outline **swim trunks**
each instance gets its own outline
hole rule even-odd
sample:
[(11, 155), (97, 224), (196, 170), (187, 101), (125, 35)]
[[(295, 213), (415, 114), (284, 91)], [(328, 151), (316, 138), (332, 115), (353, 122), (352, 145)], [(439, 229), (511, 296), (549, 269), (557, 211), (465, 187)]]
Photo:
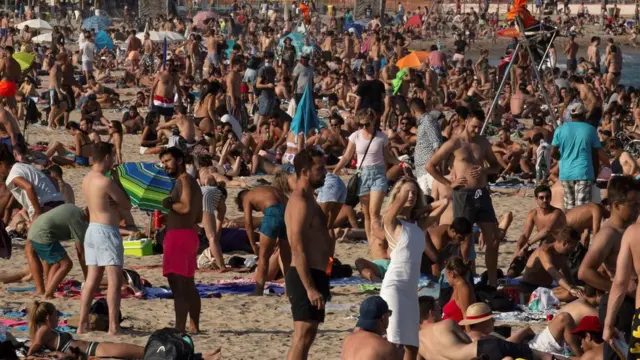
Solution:
[(123, 266), (124, 258), (124, 249), (121, 235), (117, 226), (114, 226), (90, 222), (86, 231), (84, 244), (86, 265), (91, 266)]
[(549, 353), (555, 353), (562, 354), (564, 347), (558, 343), (558, 342), (552, 335), (550, 331), (548, 325), (544, 330), (536, 335), (533, 340), (529, 341), (529, 347), (534, 350)]
[[(300, 276), (296, 267), (290, 267), (285, 277), (285, 284), (286, 290), (291, 306), (291, 310), (294, 321), (303, 321), (324, 322), (325, 314), (325, 310), (314, 307), (309, 300), (307, 295), (307, 291), (302, 282)], [(324, 299), (325, 303), (329, 300), (330, 296), (329, 277), (324, 270), (320, 270), (311, 268), (309, 271), (315, 287)]]
[(15, 96), (17, 89), (17, 84), (14, 82), (7, 80), (4, 80), (0, 81), (0, 96), (6, 98), (15, 97)]
[(173, 100), (155, 94), (153, 101), (153, 111), (165, 117), (169, 118), (173, 116), (174, 112), (174, 105)]
[[(11, 153), (13, 150), (13, 146), (12, 141), (10, 136), (6, 137), (0, 138), (0, 143), (5, 144), (8, 148), (8, 149)], [(24, 138), (22, 134), (16, 134), (18, 144), (24, 143)]]
[(380, 278), (382, 279), (386, 273), (389, 267), (390, 263), (390, 259), (376, 259), (371, 262), (377, 265), (378, 269), (380, 272)]
[(519, 344), (513, 343), (497, 338), (485, 338), (477, 341), (477, 356), (480, 357), (485, 354), (489, 360), (501, 360), (506, 357), (517, 359), (519, 358), (526, 359), (534, 359), (532, 351), (527, 344)]
[(627, 355), (627, 359), (640, 359), (640, 331), (637, 330), (640, 328), (640, 308), (636, 308), (634, 314), (631, 329), (631, 335), (629, 345), (629, 354)]
[(39, 258), (49, 264), (54, 264), (60, 262), (64, 258), (68, 256), (63, 246), (59, 242), (41, 243), (30, 241)]
[(264, 210), (264, 216), (262, 220), (259, 232), (264, 235), (271, 239), (278, 239), (285, 240), (287, 239), (286, 226), (284, 218), (286, 204), (277, 204), (269, 207)]
[(488, 189), (486, 188), (482, 188), (478, 189), (467, 189), (453, 190), (452, 194), (454, 218), (463, 217), (467, 219), (471, 223), (495, 223), (497, 220)]
[(197, 259), (199, 244), (198, 234), (192, 229), (173, 229), (167, 231), (163, 243), (163, 276), (166, 277), (171, 274), (179, 275), (188, 278), (193, 278), (197, 267)]
[(567, 59), (566, 62), (566, 67), (568, 71), (570, 71), (574, 72), (577, 68), (577, 60), (575, 59)]

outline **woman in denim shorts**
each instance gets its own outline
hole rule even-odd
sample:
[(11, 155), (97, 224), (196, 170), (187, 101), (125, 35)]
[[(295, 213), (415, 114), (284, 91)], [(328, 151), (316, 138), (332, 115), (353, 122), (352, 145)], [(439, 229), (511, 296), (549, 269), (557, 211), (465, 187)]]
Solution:
[(359, 170), (359, 195), (365, 222), (365, 231), (368, 239), (371, 239), (371, 234), (383, 234), (381, 223), (381, 209), (388, 187), (388, 182), (386, 174), (386, 163), (393, 165), (399, 164), (399, 160), (391, 154), (388, 136), (383, 132), (378, 130), (377, 115), (373, 109), (361, 109), (356, 115), (360, 129), (350, 135), (348, 145), (344, 155), (336, 166), (334, 173), (338, 174), (343, 167), (350, 161), (355, 153), (357, 157), (357, 166)]

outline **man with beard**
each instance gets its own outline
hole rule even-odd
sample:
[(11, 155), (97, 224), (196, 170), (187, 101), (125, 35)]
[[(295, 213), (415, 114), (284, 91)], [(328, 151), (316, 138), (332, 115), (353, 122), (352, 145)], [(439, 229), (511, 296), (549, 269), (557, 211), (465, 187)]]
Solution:
[(202, 219), (202, 192), (195, 178), (187, 173), (182, 151), (175, 147), (164, 149), (160, 154), (160, 160), (167, 174), (176, 180), (171, 195), (163, 200), (163, 206), (170, 210), (167, 216), (166, 233), (163, 244), (164, 249), (163, 258), (163, 275), (167, 278), (174, 297), (175, 315), (176, 313), (175, 327), (183, 333), (186, 328), (187, 313), (191, 319), (189, 332), (194, 333), (199, 332), (199, 321), (201, 305), (199, 294), (195, 286), (194, 277), (197, 264), (199, 241), (198, 235), (195, 229)]
[[(497, 286), (497, 269), (499, 242), (497, 220), (488, 189), (488, 175), (497, 174), (501, 168), (491, 147), (491, 143), (480, 132), (486, 117), (482, 110), (474, 110), (466, 121), (464, 131), (453, 137), (440, 147), (426, 165), (426, 170), (439, 182), (452, 189), (453, 206), (454, 218), (465, 217), (472, 224), (477, 223), (480, 228), (487, 247), (485, 255), (489, 286)], [(446, 178), (439, 169), (440, 165), (448, 159), (453, 154), (453, 169), (457, 177), (452, 181)]]
[(289, 199), (285, 213), (285, 221), (292, 254), (291, 266), (285, 277), (285, 282), (290, 303), (294, 322), (294, 334), (292, 344), (287, 356), (287, 360), (298, 360), (307, 359), (310, 348), (315, 338), (319, 324), (324, 321), (325, 314), (324, 305), (330, 298), (329, 277), (326, 272), (331, 250), (331, 241), (328, 230), (326, 217), (314, 197), (314, 190), (320, 188), (324, 183), (326, 172), (323, 153), (310, 147), (297, 154), (294, 160), (294, 164), (296, 175), (296, 186)]

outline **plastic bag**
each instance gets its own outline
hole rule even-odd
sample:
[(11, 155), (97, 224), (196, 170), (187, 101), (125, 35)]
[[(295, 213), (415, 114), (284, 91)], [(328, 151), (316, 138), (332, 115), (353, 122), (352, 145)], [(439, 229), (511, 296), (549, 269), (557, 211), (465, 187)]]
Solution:
[(544, 287), (539, 287), (532, 293), (529, 299), (528, 306), (530, 311), (542, 312), (548, 310), (554, 309), (560, 302), (553, 294), (552, 290)]

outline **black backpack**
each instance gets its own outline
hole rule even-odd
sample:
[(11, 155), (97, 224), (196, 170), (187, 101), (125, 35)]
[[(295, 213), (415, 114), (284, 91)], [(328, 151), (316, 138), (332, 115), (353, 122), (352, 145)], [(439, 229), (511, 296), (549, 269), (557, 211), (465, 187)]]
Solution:
[(478, 302), (483, 302), (489, 305), (492, 311), (503, 312), (507, 312), (512, 311), (515, 307), (515, 303), (507, 294), (502, 291), (498, 290), (490, 285), (478, 284), (475, 288), (476, 297)]
[(143, 360), (191, 360), (195, 359), (193, 342), (190, 336), (185, 334), (174, 328), (163, 328), (165, 329), (158, 330), (151, 334), (145, 348)]

